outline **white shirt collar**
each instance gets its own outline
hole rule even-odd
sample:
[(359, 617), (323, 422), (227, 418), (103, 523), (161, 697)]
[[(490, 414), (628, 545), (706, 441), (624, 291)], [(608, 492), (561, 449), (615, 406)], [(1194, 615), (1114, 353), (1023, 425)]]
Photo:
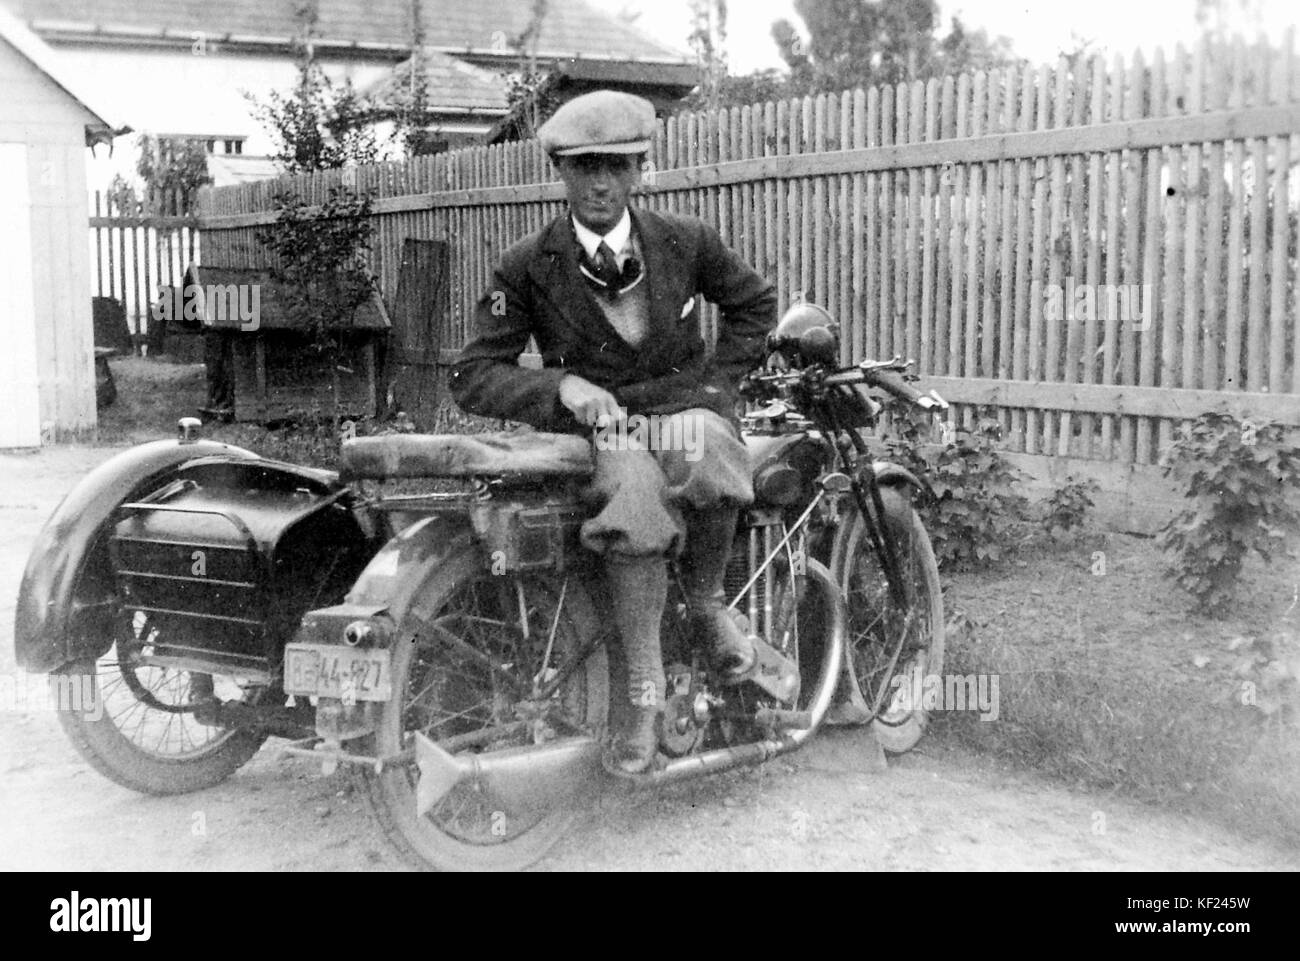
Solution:
[(571, 215), (573, 226), (578, 239), (589, 258), (594, 258), (602, 240), (613, 250), (621, 265), (624, 257), (631, 233), (631, 220), (629, 211), (625, 208), (622, 218), (615, 227), (602, 237), (579, 222)]

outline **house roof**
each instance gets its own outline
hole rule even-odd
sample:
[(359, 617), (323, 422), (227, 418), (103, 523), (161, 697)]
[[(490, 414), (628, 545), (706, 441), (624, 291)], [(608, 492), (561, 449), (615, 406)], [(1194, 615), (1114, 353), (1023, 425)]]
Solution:
[[(287, 43), (297, 32), (292, 0), (230, 0), (216, 5), (207, 0), (1, 0), (42, 35), (104, 41), (116, 37), (147, 41), (191, 42), (197, 33), (217, 42)], [(686, 61), (690, 55), (645, 35), (631, 25), (587, 5), (583, 0), (551, 0), (538, 41), (539, 57), (579, 56), (622, 60)], [(511, 54), (511, 41), (525, 30), (530, 17), (530, 4), (517, 0), (423, 0), (422, 11), (427, 46), (450, 53)], [(410, 45), (409, 0), (319, 0), (318, 33), (323, 44), (399, 50)]]
[[(473, 113), (501, 115), (506, 112), (508, 105), (505, 80), (494, 72), (474, 66), (433, 50), (425, 50), (425, 68), (428, 102), (435, 107), (449, 104)], [(402, 89), (409, 79), (412, 61), (408, 58), (394, 68), (392, 75), (384, 78), (362, 92), (385, 105), (401, 97)]]
[[(88, 114), (86, 136), (88, 145), (100, 142), (110, 142), (115, 134), (114, 126), (104, 119), (105, 113), (91, 105), (94, 99), (91, 91), (83, 89), (58, 66), (50, 47), (7, 10), (0, 8), (0, 39), (12, 47), (57, 85)], [(127, 132), (128, 128), (123, 127), (120, 132)]]

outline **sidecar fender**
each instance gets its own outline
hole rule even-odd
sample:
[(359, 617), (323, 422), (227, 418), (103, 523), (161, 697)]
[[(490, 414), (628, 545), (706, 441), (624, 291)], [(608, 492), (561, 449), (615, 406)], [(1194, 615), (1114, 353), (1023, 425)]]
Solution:
[(60, 503), (37, 537), (24, 572), (15, 611), (15, 657), (18, 667), (33, 673), (49, 672), (79, 657), (101, 655), (112, 644), (112, 578), (103, 536), (119, 505), (157, 486), (162, 478), (182, 465), (201, 457), (257, 458), (256, 454), (240, 448), (209, 441), (182, 444), (175, 441), (156, 441), (121, 452), (87, 474)]

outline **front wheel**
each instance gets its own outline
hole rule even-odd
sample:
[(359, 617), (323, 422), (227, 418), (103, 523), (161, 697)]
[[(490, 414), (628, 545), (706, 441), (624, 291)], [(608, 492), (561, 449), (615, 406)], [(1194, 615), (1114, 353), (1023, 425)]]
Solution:
[[(379, 757), (410, 752), (418, 731), (451, 754), (484, 754), (545, 743), (559, 737), (601, 733), (608, 705), (608, 662), (603, 646), (584, 654), (600, 631), (595, 615), (577, 576), (492, 574), (478, 548), (467, 543), (453, 550), (420, 590), (414, 604), (399, 626), (393, 654), (393, 699), (385, 704), (372, 747)], [(444, 870), (518, 870), (540, 859), (569, 828), (579, 812), (577, 804), (535, 805), (517, 811), (472, 783), (457, 784), (428, 814), (417, 814), (418, 769), (412, 764), (388, 766), (380, 774), (366, 773), (368, 799), (379, 824), (395, 847), (411, 862)]]
[(941, 675), (944, 659), (944, 621), (942, 597), (937, 564), (927, 532), (904, 491), (882, 487), (881, 494), (885, 510), (884, 522), (894, 544), (901, 573), (902, 606), (897, 602), (869, 534), (867, 522), (857, 510), (853, 510), (838, 556), (837, 572), (848, 606), (849, 634), (847, 654), (849, 680), (869, 710), (874, 710), (873, 731), (884, 750), (894, 754), (907, 753), (919, 740), (929, 719), (917, 694), (928, 677)]

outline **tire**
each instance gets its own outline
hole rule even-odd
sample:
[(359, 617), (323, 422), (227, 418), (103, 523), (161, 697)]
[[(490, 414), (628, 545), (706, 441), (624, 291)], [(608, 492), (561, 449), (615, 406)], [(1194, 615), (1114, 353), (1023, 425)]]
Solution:
[[(52, 684), (60, 685), (60, 693), (72, 692), (72, 703), (60, 696), (59, 721), (76, 750), (94, 769), (119, 785), (141, 793), (163, 796), (187, 793), (207, 788), (224, 781), (257, 753), (266, 736), (249, 731), (217, 728), (199, 724), (189, 712), (179, 708), (190, 698), (194, 685), (212, 683), (212, 690), (223, 700), (248, 698), (256, 695), (240, 688), (233, 679), (156, 667), (127, 668), (119, 661), (116, 644), (98, 660), (85, 659), (69, 663), (51, 675)], [(172, 710), (156, 708), (135, 692), (141, 689)]]
[[(599, 624), (589, 599), (573, 574), (565, 581), (553, 574), (492, 575), (478, 547), (466, 544), (453, 550), (427, 580), (399, 626), (393, 651), (393, 700), (384, 705), (377, 730), (366, 747), (382, 757), (410, 749), (416, 729), (443, 745), (446, 738), (494, 727), (518, 704), (490, 679), (501, 670), (524, 677), (543, 670), (541, 649), (555, 622), (551, 666), (559, 663), (582, 642), (598, 634)], [(417, 769), (413, 764), (387, 766), (381, 773), (365, 772), (366, 795), (379, 825), (399, 853), (413, 865), (444, 870), (518, 870), (539, 860), (568, 830), (582, 811), (581, 804), (570, 803), (539, 811), (511, 812), (465, 783), (454, 787), (432, 812), (418, 816), (416, 807)], [(587, 657), (552, 699), (543, 726), (557, 733), (602, 733), (608, 709), (608, 659), (603, 646)], [(436, 624), (490, 657), (497, 670), (489, 672), (480, 661), (459, 653), (449, 645), (429, 642), (427, 625)], [(537, 731), (495, 741), (493, 749), (537, 743)], [(526, 645), (506, 614), (524, 624), (519, 608), (525, 608), (532, 642)], [(521, 588), (527, 603), (515, 606)]]
[[(893, 600), (883, 570), (869, 538), (864, 517), (853, 509), (835, 568), (848, 606), (849, 626), (846, 660), (849, 680), (869, 709), (880, 699), (880, 710), (872, 720), (872, 729), (883, 749), (892, 754), (907, 753), (920, 740), (928, 721), (928, 714), (911, 694), (917, 689), (910, 678), (942, 674), (944, 658), (944, 626), (943, 603), (937, 565), (927, 532), (905, 493), (894, 488), (881, 488), (886, 521), (898, 550), (908, 608), (901, 611)], [(912, 615), (906, 638), (902, 638), (908, 610)], [(891, 670), (890, 666), (895, 649), (900, 651)]]

